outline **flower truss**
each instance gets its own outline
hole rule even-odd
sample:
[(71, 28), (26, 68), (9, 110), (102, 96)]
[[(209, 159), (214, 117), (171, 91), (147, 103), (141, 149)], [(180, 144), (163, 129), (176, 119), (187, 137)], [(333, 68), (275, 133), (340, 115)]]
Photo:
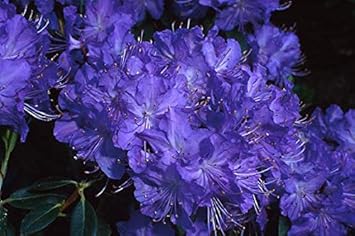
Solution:
[[(28, 1), (15, 1), (19, 9), (23, 9), (22, 15), (16, 13), (15, 5), (3, 0), (0, 4), (0, 125), (9, 126), (21, 135), (21, 140), (25, 141), (28, 130), (26, 113), (36, 118), (47, 121), (55, 120), (54, 135), (58, 141), (68, 144), (76, 153), (76, 158), (93, 163), (110, 179), (125, 180), (119, 191), (133, 184), (135, 200), (139, 203), (128, 222), (119, 222), (116, 227), (122, 235), (172, 235), (177, 227), (190, 235), (226, 234), (232, 230), (244, 233), (252, 221), (262, 232), (268, 220), (266, 208), (271, 204), (279, 202), (282, 215), (287, 216), (292, 224), (289, 235), (345, 235), (348, 228), (355, 225), (355, 110), (344, 112), (337, 106), (331, 106), (324, 113), (318, 108), (309, 119), (302, 118), (300, 100), (294, 92), (290, 76), (303, 75), (299, 68), (303, 59), (298, 38), (293, 32), (281, 29), (269, 23), (271, 12), (288, 8), (289, 3), (281, 3), (277, 0), (261, 1), (257, 0), (175, 0), (172, 6), (162, 0), (112, 1), (108, 0), (86, 1), (83, 6), (75, 1)], [(134, 36), (133, 29), (148, 17), (159, 21), (165, 10), (171, 7), (180, 18), (203, 18), (208, 11), (216, 11), (215, 24), (207, 30), (199, 26), (191, 26), (156, 31), (149, 42)], [(248, 46), (243, 45), (235, 39), (222, 37), (224, 30), (237, 29), (243, 34)], [(63, 9), (64, 23), (55, 12), (57, 4)], [(49, 96), (53, 90), (60, 92), (56, 104)], [(36, 6), (36, 13), (26, 11), (29, 4)]]

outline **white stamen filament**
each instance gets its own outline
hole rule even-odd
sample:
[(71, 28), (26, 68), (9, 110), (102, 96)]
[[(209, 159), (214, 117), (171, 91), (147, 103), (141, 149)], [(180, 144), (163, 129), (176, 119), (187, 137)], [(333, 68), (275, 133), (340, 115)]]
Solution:
[(24, 107), (25, 112), (26, 112), (33, 117), (39, 120), (47, 122), (55, 120), (61, 117), (61, 115), (59, 114), (48, 114), (44, 112), (40, 111), (32, 106), (26, 103), (25, 102)]
[(104, 186), (95, 196), (96, 198), (100, 196), (104, 193), (107, 188), (109, 181), (108, 177), (107, 179)]
[(130, 178), (129, 179), (125, 181), (125, 182), (118, 186), (119, 187), (112, 192), (116, 194), (117, 193), (118, 193), (127, 188), (133, 184), (133, 180)]

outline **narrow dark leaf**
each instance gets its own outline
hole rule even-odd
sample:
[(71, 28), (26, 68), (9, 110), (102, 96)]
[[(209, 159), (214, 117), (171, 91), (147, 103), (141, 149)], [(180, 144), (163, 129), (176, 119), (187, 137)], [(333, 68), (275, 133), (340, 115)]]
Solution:
[(95, 211), (91, 205), (88, 201), (87, 202), (83, 196), (81, 199), (75, 207), (72, 214), (71, 223), (71, 235), (74, 236), (92, 236), (97, 235), (97, 217)]
[(0, 205), (0, 236), (15, 236), (14, 229), (11, 224), (9, 224), (7, 217), (7, 209), (2, 205)]
[(28, 214), (24, 218), (21, 223), (21, 233), (26, 234), (31, 234), (39, 231), (44, 229), (45, 228), (56, 219), (60, 212), (62, 204), (46, 204), (39, 206)]
[(14, 227), (10, 224), (8, 222), (6, 236), (15, 236), (15, 231)]
[(0, 227), (4, 227), (6, 228), (0, 228), (0, 236), (15, 236), (15, 230), (13, 226), (8, 222), (7, 223), (5, 226), (3, 225), (1, 226), (0, 224)]
[(290, 226), (289, 223), (288, 219), (285, 217), (280, 215), (279, 220), (278, 231), (278, 235), (281, 236), (287, 236), (288, 231)]
[(4, 143), (5, 151), (3, 159), (0, 164), (0, 188), (0, 193), (2, 188), (4, 179), (6, 175), (7, 171), (8, 162), (11, 154), (16, 145), (17, 141), (18, 134), (10, 130), (6, 130), (5, 134), (1, 136), (2, 139)]
[(18, 134), (10, 130), (6, 130), (5, 134), (2, 137), (3, 143), (4, 141), (5, 147), (7, 152), (11, 153), (15, 147), (17, 141), (18, 135)]
[(5, 208), (1, 205), (0, 206), (0, 236), (6, 236), (7, 230), (7, 209)]
[(17, 191), (10, 195), (11, 196), (7, 199), (5, 200), (11, 205), (16, 208), (31, 209), (35, 208), (39, 205), (42, 205), (46, 203), (51, 204), (55, 204), (65, 200), (66, 197), (63, 195), (50, 193), (46, 194), (33, 193), (28, 191), (28, 188), (24, 188), (26, 189), (21, 189)]
[(76, 185), (77, 183), (76, 181), (72, 180), (44, 180), (46, 181), (41, 181), (34, 184), (30, 187), (31, 190), (38, 191), (46, 191), (61, 188), (70, 185)]
[(11, 153), (14, 149), (16, 145), (18, 136), (18, 134), (14, 132), (11, 132), (9, 136), (7, 147), (7, 152), (10, 152)]
[(105, 222), (102, 218), (98, 218), (98, 225), (97, 236), (110, 236), (112, 235), (112, 231), (110, 225)]

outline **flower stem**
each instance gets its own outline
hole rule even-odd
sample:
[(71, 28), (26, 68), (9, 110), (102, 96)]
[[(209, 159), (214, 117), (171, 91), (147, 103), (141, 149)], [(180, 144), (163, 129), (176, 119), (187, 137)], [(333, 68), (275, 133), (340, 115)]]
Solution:
[(78, 189), (75, 189), (75, 190), (68, 198), (64, 203), (61, 209), (61, 213), (62, 212), (76, 201), (79, 197), (80, 196), (79, 193)]
[(1, 162), (0, 177), (0, 197), (1, 195), (1, 191), (4, 180), (6, 176), (8, 165), (8, 164), (11, 154), (15, 147), (17, 141), (17, 137), (18, 137), (17, 133), (7, 130), (2, 138), (4, 143), (5, 151), (4, 158)]

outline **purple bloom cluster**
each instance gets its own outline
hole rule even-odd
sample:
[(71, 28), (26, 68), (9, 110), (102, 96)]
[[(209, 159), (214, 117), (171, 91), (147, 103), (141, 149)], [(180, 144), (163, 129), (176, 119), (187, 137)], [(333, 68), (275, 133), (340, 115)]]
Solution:
[(281, 205), (282, 213), (290, 218), (292, 222), (292, 227), (289, 235), (305, 235), (309, 234), (316, 235), (346, 235), (347, 226), (354, 226), (355, 222), (355, 183), (354, 179), (355, 155), (354, 149), (355, 115), (354, 110), (350, 110), (344, 114), (342, 110), (337, 106), (333, 105), (326, 110), (325, 115), (318, 108), (313, 115), (313, 122), (308, 126), (304, 132), (308, 141), (307, 147), (303, 156), (304, 160), (292, 167), (288, 177), (285, 181), (285, 193), (281, 199)]
[[(58, 103), (64, 115), (56, 121), (54, 135), (59, 141), (68, 143), (77, 153), (77, 157), (89, 161), (94, 161), (109, 178), (119, 179), (127, 172), (136, 189), (135, 196), (141, 207), (141, 212), (157, 221), (169, 220), (187, 230), (193, 230), (194, 223), (190, 217), (199, 209), (204, 209), (208, 231), (226, 230), (238, 226), (243, 229), (245, 214), (260, 213), (273, 193), (273, 187), (280, 184), (287, 165), (296, 161), (304, 144), (300, 139), (300, 132), (294, 126), (300, 117), (298, 98), (289, 91), (267, 83), (267, 70), (259, 64), (248, 65), (238, 42), (232, 39), (226, 40), (219, 36), (216, 27), (205, 36), (199, 26), (191, 29), (166, 30), (155, 33), (153, 42), (128, 41), (119, 55), (104, 46), (110, 41), (111, 31), (100, 30), (100, 37), (93, 37), (92, 24), (83, 29), (83, 42), (95, 42), (101, 42), (100, 54), (90, 53), (93, 49), (88, 45), (87, 62), (77, 72), (73, 81), (61, 91)], [(122, 32), (114, 38), (121, 38), (130, 32)], [(118, 24), (124, 24), (123, 20), (128, 18), (117, 19)], [(92, 19), (87, 15), (85, 22)]]
[(25, 118), (25, 111), (39, 118), (46, 119), (56, 118), (56, 114), (50, 116), (43, 111), (52, 112), (47, 92), (57, 82), (56, 66), (44, 56), (49, 44), (43, 18), (36, 18), (28, 20), (21, 15), (17, 14), (15, 7), (11, 4), (2, 1), (0, 4), (0, 106), (1, 117), (0, 118), (0, 125), (10, 126), (16, 131), (21, 134), (21, 140), (24, 141), (28, 132), (28, 128)]
[(305, 75), (306, 71), (302, 71), (298, 68), (303, 62), (303, 57), (300, 49), (300, 45), (298, 37), (293, 32), (282, 30), (270, 24), (266, 24), (256, 30), (255, 34), (249, 36), (249, 40), (255, 52), (255, 60), (268, 69), (268, 79), (279, 85), (291, 88), (293, 86), (287, 78), (290, 76), (301, 76)]
[(272, 12), (278, 10), (282, 10), (289, 7), (290, 1), (285, 4), (280, 4), (280, 0), (199, 0), (200, 4), (214, 8), (218, 13), (216, 19), (216, 25), (225, 30), (231, 30), (237, 27), (242, 30), (247, 24), (252, 24), (255, 28), (265, 23), (268, 23)]
[[(133, 214), (128, 222), (119, 222), (117, 226), (122, 235), (170, 235), (173, 231), (172, 225), (177, 225), (189, 235), (225, 234), (228, 230), (245, 231), (247, 222), (256, 221), (262, 231), (267, 221), (266, 207), (271, 203), (280, 202), (281, 212), (292, 221), (291, 235), (344, 235), (347, 228), (354, 225), (355, 207), (354, 163), (355, 147), (355, 114), (353, 109), (344, 114), (339, 107), (331, 106), (324, 115), (318, 108), (310, 120), (301, 117), (300, 99), (292, 91), (293, 84), (288, 76), (299, 75), (297, 67), (302, 57), (298, 38), (294, 33), (281, 30), (269, 23), (270, 12), (287, 7), (278, 1), (224, 0), (175, 1), (174, 8), (181, 17), (197, 16), (196, 11), (210, 7), (218, 12), (215, 25), (205, 33), (197, 26), (155, 32), (151, 41), (134, 38), (132, 28), (148, 14), (156, 20), (163, 16), (164, 0), (113, 1), (109, 0), (85, 1), (84, 5), (64, 0), (55, 2), (62, 5), (65, 21), (60, 30), (53, 24), (47, 32), (45, 16), (51, 19), (55, 1), (34, 1), (41, 15), (27, 19), (17, 14), (13, 5), (0, 2), (0, 125), (11, 126), (25, 138), (28, 129), (25, 120), (24, 111), (37, 118), (48, 121), (56, 118), (54, 136), (59, 141), (67, 144), (76, 152), (76, 158), (93, 163), (110, 179), (121, 180), (129, 176), (118, 190), (133, 185), (135, 198), (139, 204), (139, 210)], [(254, 29), (253, 33), (246, 36), (250, 50), (243, 51), (237, 39), (220, 37), (220, 30), (242, 29), (251, 23)], [(50, 88), (60, 90), (57, 107), (60, 115), (55, 114), (47, 94)]]

